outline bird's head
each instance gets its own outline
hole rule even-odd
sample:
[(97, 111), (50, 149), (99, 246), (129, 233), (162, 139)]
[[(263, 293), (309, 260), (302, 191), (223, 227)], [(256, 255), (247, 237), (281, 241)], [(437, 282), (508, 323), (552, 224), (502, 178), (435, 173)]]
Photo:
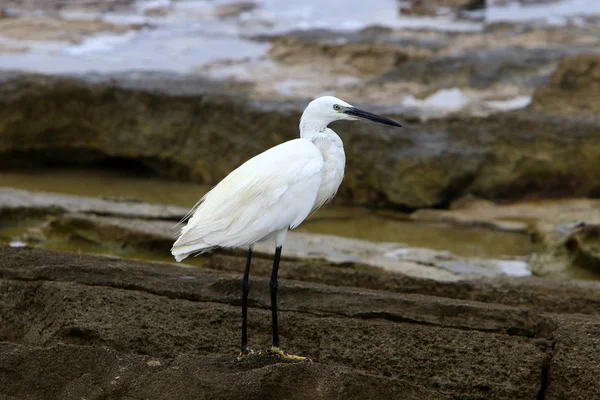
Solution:
[(330, 123), (339, 120), (356, 120), (363, 119), (398, 127), (402, 127), (400, 124), (390, 119), (356, 108), (340, 99), (332, 96), (324, 96), (316, 99), (309, 103), (304, 112), (301, 118), (301, 130), (303, 125), (306, 127), (312, 127), (321, 129), (326, 127)]

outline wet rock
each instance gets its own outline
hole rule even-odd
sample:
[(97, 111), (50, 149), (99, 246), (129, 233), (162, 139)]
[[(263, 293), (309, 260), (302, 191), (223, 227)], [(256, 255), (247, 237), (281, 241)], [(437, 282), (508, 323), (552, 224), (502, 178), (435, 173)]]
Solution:
[[(0, 84), (0, 151), (0, 167), (62, 162), (86, 164), (126, 159), (163, 176), (183, 178), (214, 184), (243, 162), (266, 149), (298, 135), (297, 123), (305, 101), (283, 102), (250, 100), (240, 93), (214, 83), (208, 84), (204, 80), (160, 75), (143, 76), (93, 76), (83, 79), (13, 74), (4, 74)], [(338, 195), (338, 199), (350, 202), (417, 208), (445, 205), (469, 193), (490, 199), (516, 199), (556, 196), (589, 196), (600, 190), (596, 179), (600, 154), (600, 129), (595, 121), (520, 112), (494, 115), (487, 118), (461, 117), (409, 124), (403, 129), (393, 129), (379, 124), (337, 123), (333, 126), (344, 139), (347, 160), (346, 177)], [(376, 112), (394, 116), (394, 110), (371, 107)]]
[(600, 78), (600, 56), (596, 54), (583, 54), (565, 58), (561, 61), (548, 86), (542, 87), (535, 92), (531, 106), (532, 109), (552, 114), (574, 116), (579, 115), (597, 119), (600, 114)]
[(485, 226), (495, 229), (517, 229), (530, 234), (530, 239), (536, 243), (536, 248), (529, 260), (531, 269), (536, 275), (558, 277), (598, 279), (598, 224), (600, 224), (600, 201), (593, 199), (573, 199), (551, 200), (499, 205), (484, 200), (469, 198), (455, 203), (451, 210), (420, 210), (410, 215), (412, 220), (419, 221), (434, 221), (473, 226)]
[[(520, 276), (529, 274), (527, 262), (520, 260), (506, 260), (460, 257), (450, 252), (420, 248), (412, 248), (400, 243), (379, 243), (328, 235), (309, 233), (289, 232), (284, 257), (288, 259), (325, 261), (335, 265), (367, 265), (410, 276), (445, 281), (454, 281), (471, 277), (510, 275)], [(158, 221), (76, 214), (66, 214), (46, 219), (39, 227), (31, 228), (23, 235), (22, 239), (29, 242), (33, 241), (48, 245), (70, 246), (75, 249), (126, 255), (150, 252), (157, 258), (170, 260), (170, 252), (175, 236), (174, 222)], [(272, 243), (258, 243), (254, 250), (255, 254), (270, 257), (273, 252)], [(236, 253), (242, 255), (247, 251), (244, 247), (236, 250), (219, 249), (220, 253)]]
[[(186, 210), (178, 207), (156, 205), (135, 201), (112, 199), (102, 199), (7, 189), (0, 189), (0, 214), (3, 220), (0, 228), (12, 227), (21, 229), (20, 235), (4, 238), (7, 243), (16, 241), (51, 247), (67, 246), (78, 250), (123, 255), (153, 254), (156, 259), (171, 261), (170, 250), (178, 229), (176, 222), (185, 214)], [(324, 260), (335, 265), (367, 265), (406, 275), (443, 281), (453, 281), (470, 277), (509, 275), (530, 275), (525, 257), (505, 257), (501, 259), (459, 256), (448, 251), (421, 248), (393, 242), (375, 242), (323, 234), (295, 232), (288, 233), (284, 257), (302, 260)], [(273, 252), (272, 242), (256, 244), (255, 253), (270, 257)], [(244, 255), (246, 248), (232, 250), (218, 250), (222, 252), (234, 252)]]

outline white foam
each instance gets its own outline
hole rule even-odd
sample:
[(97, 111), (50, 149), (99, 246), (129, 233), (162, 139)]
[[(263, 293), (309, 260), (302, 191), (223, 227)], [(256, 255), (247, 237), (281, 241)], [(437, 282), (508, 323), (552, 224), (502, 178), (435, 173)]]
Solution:
[(468, 104), (468, 99), (460, 89), (456, 88), (452, 88), (450, 89), (442, 89), (428, 97), (422, 100), (418, 99), (411, 95), (406, 96), (403, 102), (403, 105), (408, 107), (427, 108), (445, 111), (458, 111)]
[(136, 7), (139, 11), (144, 12), (159, 9), (167, 8), (171, 6), (172, 2), (171, 0), (144, 0), (146, 1), (138, 2), (136, 3)]
[(549, 24), (556, 25), (562, 25), (568, 22), (570, 18), (578, 16), (588, 16), (600, 14), (600, 1), (596, 0), (563, 0), (563, 1), (552, 3), (545, 3), (530, 5), (524, 5), (515, 2), (504, 6), (494, 6), (493, 3), (488, 6), (485, 13), (485, 23), (510, 22), (524, 22), (538, 20), (544, 21)]
[(527, 106), (531, 103), (532, 97), (530, 96), (518, 96), (512, 99), (502, 100), (486, 101), (485, 103), (488, 107), (500, 110), (506, 111), (519, 109), (523, 108)]
[(280, 94), (285, 95), (289, 95), (293, 94), (294, 90), (300, 87), (302, 87), (308, 84), (308, 82), (304, 80), (296, 79), (287, 79), (276, 84), (276, 89)]
[(363, 0), (352, 0), (324, 2), (320, 0), (308, 0), (292, 4), (288, 1), (276, 0), (263, 0), (255, 10), (246, 14), (244, 19), (269, 22), (270, 27), (264, 30), (274, 33), (281, 33), (293, 30), (325, 29), (337, 31), (350, 31), (363, 29), (372, 26), (380, 26), (401, 29), (429, 29), (447, 31), (478, 31), (482, 29), (481, 23), (464, 20), (458, 20), (450, 15), (444, 15), (429, 17), (420, 17), (400, 15), (397, 2), (393, 0), (371, 0), (366, 7)]
[(101, 33), (87, 38), (77, 45), (71, 45), (64, 50), (67, 54), (74, 55), (82, 55), (92, 53), (103, 53), (110, 52), (117, 47), (129, 42), (135, 38), (137, 32), (131, 31), (123, 34)]
[(529, 268), (529, 264), (527, 262), (518, 260), (496, 260), (495, 264), (499, 267), (502, 273), (507, 275), (514, 276), (530, 276), (531, 272)]
[(10, 247), (17, 248), (22, 248), (27, 246), (27, 244), (23, 241), (17, 239), (13, 239), (9, 244)]

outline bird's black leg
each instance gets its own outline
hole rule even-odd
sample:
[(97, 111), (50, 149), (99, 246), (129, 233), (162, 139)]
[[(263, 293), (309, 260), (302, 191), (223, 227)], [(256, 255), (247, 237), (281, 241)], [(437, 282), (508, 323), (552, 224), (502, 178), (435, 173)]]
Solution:
[(250, 288), (249, 283), (249, 275), (251, 263), (252, 255), (252, 248), (249, 248), (247, 258), (246, 266), (242, 281), (242, 325), (241, 348), (241, 355), (250, 354), (250, 349), (248, 345), (247, 324), (247, 304), (248, 296)]
[(278, 271), (282, 248), (281, 246), (276, 247), (273, 265), (272, 272), (269, 284), (270, 290), (271, 303), (272, 317), (272, 321), (273, 347), (278, 348), (279, 346), (278, 322), (277, 305), (277, 297), (278, 283), (277, 279)]
[(272, 272), (269, 284), (271, 300), (272, 320), (272, 329), (273, 337), (272, 346), (270, 352), (278, 355), (283, 358), (298, 361), (306, 360), (308, 358), (295, 355), (285, 352), (279, 348), (278, 316), (277, 307), (277, 300), (278, 282), (277, 280), (279, 264), (281, 255), (282, 246), (276, 247)]

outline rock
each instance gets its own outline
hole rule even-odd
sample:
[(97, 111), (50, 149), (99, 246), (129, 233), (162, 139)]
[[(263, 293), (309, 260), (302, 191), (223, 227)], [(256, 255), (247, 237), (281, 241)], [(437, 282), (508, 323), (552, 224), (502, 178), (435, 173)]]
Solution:
[[(66, 345), (61, 344), (45, 348), (2, 343), (0, 349), (0, 371), (11, 374), (12, 379), (8, 380), (2, 392), (25, 399), (61, 398), (66, 399), (85, 398), (90, 399), (107, 398), (152, 398), (184, 400), (201, 398), (220, 399), (278, 398), (295, 399), (384, 399), (400, 396), (406, 399), (419, 399), (438, 400), (450, 398), (405, 381), (370, 375), (343, 367), (313, 363), (270, 363), (259, 360), (252, 365), (235, 364), (225, 357), (200, 357), (192, 355), (182, 355), (173, 360), (158, 359), (148, 356), (120, 353), (109, 348)], [(33, 371), (44, 371), (40, 375)]]
[(121, 34), (140, 27), (140, 26), (120, 24), (114, 24), (97, 20), (76, 20), (47, 17), (29, 18), (31, 17), (18, 17), (20, 18), (0, 19), (0, 35), (8, 38), (29, 41), (67, 41), (73, 43), (78, 43), (86, 37), (95, 34), (108, 32), (112, 33)]
[(547, 386), (545, 399), (551, 400), (560, 399), (583, 399), (597, 397), (599, 389), (597, 379), (600, 369), (596, 350), (600, 344), (600, 325), (596, 319), (592, 319), (569, 316), (553, 317), (553, 321), (557, 326), (552, 335), (554, 342), (551, 359), (545, 370), (546, 381), (545, 385)]
[(378, 75), (406, 61), (408, 57), (403, 49), (393, 44), (379, 43), (330, 43), (285, 36), (274, 39), (269, 55), (275, 61), (296, 66), (304, 64), (313, 66), (318, 65), (326, 65), (338, 73), (365, 75)]
[(568, 251), (573, 264), (590, 270), (600, 275), (600, 225), (582, 222), (574, 225), (568, 238), (564, 244)]
[[(40, 380), (41, 390), (60, 393), (67, 387), (92, 389), (103, 388), (116, 379), (114, 361), (104, 364), (106, 359), (121, 359), (122, 375), (127, 390), (148, 386), (145, 371), (154, 369), (152, 386), (164, 381), (175, 390), (183, 390), (171, 373), (195, 371), (190, 386), (204, 377), (218, 387), (227, 386), (229, 373), (237, 371), (238, 382), (245, 387), (251, 383), (241, 378), (243, 370), (258, 375), (271, 370), (273, 391), (285, 390), (285, 371), (312, 381), (312, 364), (286, 364), (255, 367), (255, 363), (232, 365), (219, 360), (236, 355), (239, 324), (239, 264), (234, 276), (199, 268), (188, 268), (161, 263), (148, 263), (37, 250), (0, 247), (0, 308), (4, 323), (0, 327), (0, 339), (9, 343), (3, 346), (2, 371), (13, 371), (14, 377), (53, 376), (53, 365), (74, 365), (59, 379)], [(562, 283), (561, 293), (552, 282), (525, 280), (518, 284), (471, 282), (488, 298), (486, 303), (430, 296), (451, 286), (456, 294), (469, 295), (463, 283), (439, 283), (412, 279), (402, 286), (421, 285), (420, 294), (402, 294), (294, 282), (281, 279), (281, 341), (288, 349), (315, 358), (315, 371), (327, 377), (330, 371), (341, 371), (337, 376), (344, 382), (349, 373), (358, 382), (364, 382), (361, 374), (367, 374), (377, 381), (363, 383), (369, 387), (385, 380), (422, 396), (500, 399), (535, 398), (554, 382), (551, 368), (543, 381), (541, 372), (552, 362), (545, 352), (553, 347), (552, 335), (558, 325), (555, 320), (540, 311), (577, 312), (577, 298), (596, 298), (596, 307), (588, 300), (589, 321), (599, 321), (599, 286)], [(250, 296), (250, 340), (255, 349), (265, 347), (269, 342), (268, 279), (253, 275)], [(10, 379), (11, 395), (19, 397), (24, 390), (32, 390), (19, 379)], [(495, 305), (493, 300), (512, 301), (521, 296), (533, 299), (516, 306)], [(576, 363), (578, 359), (575, 347), (566, 346), (561, 350)], [(574, 368), (570, 379), (586, 379), (587, 373)], [(570, 390), (568, 385), (558, 377), (555, 390)], [(62, 361), (58, 364), (42, 362), (53, 356)], [(582, 390), (594, 397), (598, 390), (589, 387)], [(93, 355), (99, 357), (98, 364), (85, 361)], [(590, 352), (594, 343), (581, 341)], [(94, 384), (88, 384), (73, 379), (91, 379)], [(258, 270), (268, 266), (258, 259)], [(319, 270), (313, 270), (313, 279), (319, 276)]]
[(411, 214), (411, 219), (415, 221), (444, 222), (472, 226), (484, 226), (494, 229), (513, 229), (529, 233), (530, 237), (537, 245), (529, 260), (531, 270), (535, 275), (581, 279), (597, 279), (600, 266), (598, 251), (598, 226), (600, 222), (600, 201), (595, 199), (573, 199), (551, 200), (499, 205), (483, 200), (468, 198), (454, 203), (450, 210), (420, 210)]
[[(146, 77), (118, 76), (94, 76), (84, 79), (13, 74), (0, 78), (0, 167), (61, 162), (84, 164), (120, 162), (125, 159), (163, 176), (191, 179), (213, 184), (254, 155), (298, 135), (297, 122), (305, 102), (254, 101), (221, 85), (194, 79), (159, 75)], [(334, 125), (344, 140), (347, 157), (346, 177), (338, 195), (339, 200), (360, 204), (371, 204), (410, 208), (443, 206), (469, 193), (489, 199), (513, 200), (557, 196), (589, 196), (600, 191), (596, 177), (599, 167), (596, 161), (600, 156), (600, 129), (596, 122), (524, 112), (496, 114), (487, 118), (461, 117), (407, 124), (404, 129), (393, 129), (379, 124), (339, 123)], [(374, 111), (400, 119), (393, 111), (372, 107)]]
[(117, 9), (123, 9), (132, 5), (136, 0), (66, 0), (4, 0), (2, 4), (8, 8), (13, 8), (23, 13), (30, 13), (41, 12), (49, 13), (59, 11), (113, 11)]
[(550, 85), (538, 89), (534, 94), (531, 109), (557, 115), (576, 116), (580, 115), (585, 117), (597, 119), (600, 114), (600, 78), (600, 55), (594, 54), (583, 54), (564, 58), (560, 63), (551, 79)]
[(180, 207), (145, 203), (135, 200), (103, 198), (99, 198), (48, 193), (33, 192), (22, 190), (6, 188), (0, 188), (0, 214), (5, 218), (19, 214), (35, 214), (86, 213), (127, 217), (128, 218), (139, 218), (165, 220), (179, 220), (187, 213), (187, 209)]
[[(293, 99), (310, 97), (317, 93), (334, 93), (344, 99), (360, 98), (365, 103), (407, 105), (409, 97), (424, 98), (444, 89), (459, 88), (469, 101), (453, 112), (471, 115), (487, 115), (505, 110), (489, 103), (532, 95), (534, 90), (548, 82), (559, 60), (566, 56), (599, 50), (598, 29), (588, 26), (570, 26), (568, 30), (555, 27), (524, 27), (519, 24), (494, 24), (479, 32), (453, 32), (425, 30), (396, 30), (379, 27), (371, 27), (360, 31), (334, 32), (323, 29), (293, 32), (277, 36), (270, 35), (252, 36), (254, 40), (273, 41), (273, 47), (267, 60), (225, 61), (210, 63), (198, 69), (200, 73), (220, 79), (248, 82), (255, 97)], [(377, 60), (377, 66), (370, 61), (363, 65), (351, 65), (355, 56), (362, 60), (362, 54), (370, 54), (370, 60)], [(414, 111), (423, 118), (431, 118), (426, 107), (419, 107)], [(389, 51), (379, 54), (369, 49)], [(397, 63), (390, 54), (398, 54)]]
[[(505, 43), (497, 48), (472, 49), (466, 54), (443, 55), (424, 59), (411, 60), (397, 66), (373, 81), (377, 83), (404, 81), (426, 85), (430, 92), (440, 88), (457, 87), (463, 87), (481, 90), (494, 88), (497, 92), (510, 85), (520, 85), (526, 88), (534, 89), (547, 82), (551, 70), (562, 57), (576, 52), (578, 47), (536, 48), (524, 50), (517, 48), (527, 43), (516, 43), (514, 46)], [(501, 41), (490, 34), (490, 41)], [(468, 46), (469, 39), (465, 38), (464, 47)]]
[[(2, 394), (16, 398), (75, 398), (124, 394), (135, 397), (196, 398), (199, 393), (215, 394), (210, 398), (244, 398), (247, 393), (262, 399), (264, 393), (275, 393), (278, 398), (321, 398), (347, 398), (387, 398), (393, 397), (435, 399), (441, 398), (490, 399), (544, 398), (592, 399), (600, 394), (596, 384), (598, 327), (600, 320), (600, 287), (598, 283), (560, 282), (538, 279), (518, 279), (448, 283), (355, 271), (355, 280), (346, 280), (340, 268), (303, 266), (286, 260), (281, 274), (304, 274), (305, 282), (280, 280), (281, 340), (289, 349), (313, 357), (314, 363), (285, 364), (270, 358), (255, 358), (234, 365), (239, 324), (239, 279), (244, 259), (219, 256), (212, 257), (212, 266), (236, 272), (234, 276), (207, 269), (29, 249), (0, 248), (0, 341), (0, 375), (5, 377)], [(269, 340), (268, 281), (270, 261), (257, 258), (253, 269), (250, 297), (250, 341), (256, 349), (266, 346)], [(312, 283), (324, 280), (329, 273), (336, 287)], [(372, 285), (370, 290), (351, 288), (353, 284)], [(395, 288), (390, 283), (401, 279)]]
[(248, 12), (253, 10), (257, 7), (257, 3), (250, 1), (238, 1), (220, 5), (216, 7), (215, 11), (215, 15), (222, 18), (235, 17), (239, 16), (243, 13)]
[(442, 9), (449, 8), (455, 10), (467, 10), (483, 8), (485, 7), (485, 1), (483, 0), (410, 0), (406, 6), (400, 8), (401, 15), (407, 14), (408, 15), (435, 15)]
[[(146, 254), (158, 260), (172, 261), (170, 251), (176, 232), (176, 222), (186, 213), (187, 209), (114, 199), (99, 199), (84, 197), (31, 192), (11, 189), (0, 189), (0, 213), (6, 226), (23, 229), (17, 240), (44, 246), (68, 247), (78, 250), (123, 255), (135, 255)], [(411, 247), (401, 243), (374, 242), (337, 236), (293, 231), (288, 234), (284, 257), (302, 260), (324, 260), (335, 265), (365, 265), (411, 276), (446, 281), (452, 281), (471, 277), (529, 274), (525, 260), (493, 259), (458, 256), (448, 251)], [(272, 244), (268, 242), (256, 244), (255, 253), (270, 257), (273, 252)], [(235, 252), (243, 255), (247, 249), (223, 250), (219, 252)], [(17, 237), (9, 235), (7, 242), (14, 242)]]
[(506, 6), (516, 2), (526, 6), (533, 5), (541, 5), (559, 2), (560, 0), (516, 0), (518, 1), (512, 0), (494, 0), (494, 5), (497, 6)]
[[(330, 235), (296, 232), (289, 232), (286, 241), (285, 258), (309, 261), (314, 260), (326, 261), (334, 265), (360, 265), (381, 268), (387, 271), (415, 277), (445, 281), (453, 281), (469, 278), (498, 276), (502, 275), (525, 276), (530, 274), (527, 262), (523, 260), (490, 259), (471, 257), (461, 257), (447, 251), (410, 247), (400, 243), (373, 242)], [(107, 217), (79, 214), (68, 214), (49, 219), (41, 228), (42, 236), (36, 228), (30, 229), (23, 239), (33, 238), (41, 243), (69, 245), (81, 250), (89, 248), (93, 251), (107, 251), (112, 254), (119, 254), (152, 252), (158, 260), (169, 259), (169, 251), (174, 240), (174, 223), (127, 218)], [(273, 246), (271, 242), (257, 243), (254, 253), (270, 258), (273, 252)], [(218, 252), (245, 254), (245, 247), (235, 250), (219, 249)]]
[[(499, 278), (452, 282), (443, 282), (411, 277), (400, 274), (390, 274), (377, 269), (369, 269), (359, 266), (352, 268), (333, 266), (320, 262), (307, 262), (300, 260), (285, 260), (285, 267), (279, 272), (282, 279), (301, 281), (341, 287), (354, 287), (369, 290), (383, 290), (394, 293), (423, 294), (444, 298), (472, 301), (519, 307), (533, 307), (541, 312), (574, 313), (594, 315), (600, 313), (600, 294), (597, 282), (548, 280), (536, 278)], [(97, 286), (110, 286), (111, 279), (117, 279), (126, 287), (148, 291), (163, 296), (169, 296), (174, 292), (183, 298), (195, 300), (203, 287), (196, 286), (202, 282), (206, 285), (220, 287), (232, 296), (232, 301), (237, 301), (237, 288), (246, 258), (236, 256), (216, 254), (210, 257), (201, 269), (191, 268), (185, 264), (127, 261), (114, 257), (98, 257), (65, 253), (29, 248), (27, 253), (3, 250), (6, 254), (5, 265), (12, 265), (20, 271), (18, 275), (8, 271), (2, 276), (12, 279), (15, 275), (28, 280), (62, 280)], [(265, 258), (258, 257), (253, 261), (252, 272), (253, 277), (264, 277), (264, 285), (268, 285), (272, 264), (271, 257)], [(141, 283), (137, 268), (128, 269), (136, 265), (143, 265), (142, 269), (152, 274)], [(221, 273), (234, 274), (232, 278), (222, 285), (214, 281)], [(24, 254), (34, 265), (43, 265), (45, 268), (27, 270), (28, 264), (23, 262)], [(99, 259), (107, 262), (101, 266), (104, 272), (99, 275), (93, 272)], [(173, 267), (186, 268), (188, 277), (179, 277), (181, 270)], [(203, 297), (208, 301), (219, 300), (214, 297)], [(265, 297), (261, 300), (265, 305), (269, 299)], [(187, 285), (185, 291), (180, 285)]]

